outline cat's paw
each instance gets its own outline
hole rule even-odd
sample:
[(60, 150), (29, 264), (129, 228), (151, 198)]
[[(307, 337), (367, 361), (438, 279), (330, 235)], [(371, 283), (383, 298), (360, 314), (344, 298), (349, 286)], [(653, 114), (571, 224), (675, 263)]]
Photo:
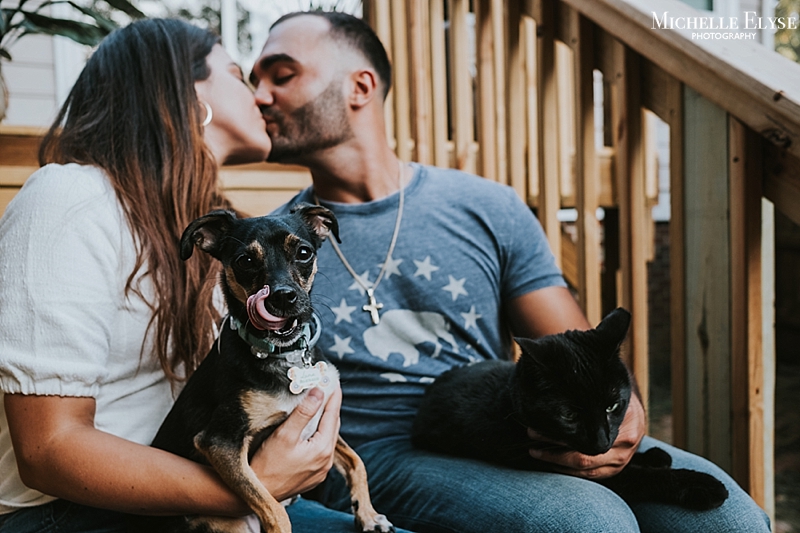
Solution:
[(673, 472), (675, 483), (679, 488), (676, 496), (678, 504), (686, 508), (701, 511), (714, 509), (722, 505), (728, 496), (728, 491), (722, 482), (706, 473), (683, 469), (678, 469)]
[(667, 468), (671, 466), (672, 462), (672, 458), (665, 450), (656, 447), (640, 453), (635, 454), (633, 461), (636, 465), (649, 467), (652, 468)]

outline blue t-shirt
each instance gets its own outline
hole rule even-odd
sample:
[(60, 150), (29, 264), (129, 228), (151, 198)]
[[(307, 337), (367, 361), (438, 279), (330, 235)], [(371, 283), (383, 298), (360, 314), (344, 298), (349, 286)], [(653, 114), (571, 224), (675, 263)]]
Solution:
[[(415, 165), (414, 177), (405, 190), (405, 205), (396, 246), (374, 298), (383, 305), (378, 326), (373, 324), (369, 313), (361, 309), (369, 301), (364, 290), (348, 272), (327, 240), (320, 249), (312, 299), (323, 326), (318, 346), (340, 371), (344, 398), (341, 412), (343, 436), (352, 446), (387, 436), (408, 434), (425, 386), (449, 368), (481, 360), (508, 357), (508, 331), (502, 323), (502, 306), (511, 299), (548, 286), (566, 286), (537, 219), (511, 188), (460, 171)], [(359, 204), (320, 202), (335, 213), (340, 225), (341, 250), (357, 274), (367, 283), (375, 282), (388, 253), (398, 211), (399, 192), (376, 201)], [(312, 189), (307, 189), (277, 211), (284, 212), (296, 202), (315, 203)]]

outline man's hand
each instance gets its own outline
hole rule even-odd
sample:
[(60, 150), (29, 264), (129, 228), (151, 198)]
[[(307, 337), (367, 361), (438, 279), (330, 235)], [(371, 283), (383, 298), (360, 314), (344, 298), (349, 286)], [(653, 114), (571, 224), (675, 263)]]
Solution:
[[(576, 451), (564, 451), (558, 452), (531, 448), (529, 452), (532, 457), (552, 464), (554, 471), (587, 479), (603, 479), (617, 474), (627, 465), (636, 451), (645, 433), (646, 425), (646, 418), (642, 404), (637, 395), (632, 395), (625, 417), (620, 427), (617, 438), (609, 451), (603, 454), (595, 456), (584, 455)], [(532, 440), (558, 444), (540, 436), (529, 428), (528, 433)]]

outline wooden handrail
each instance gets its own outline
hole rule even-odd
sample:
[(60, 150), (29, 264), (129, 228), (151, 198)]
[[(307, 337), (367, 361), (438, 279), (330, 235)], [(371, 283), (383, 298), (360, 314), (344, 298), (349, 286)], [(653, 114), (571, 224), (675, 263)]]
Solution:
[[(661, 19), (666, 11), (669, 17), (701, 17), (710, 18), (711, 14), (698, 11), (678, 0), (562, 0), (619, 40), (741, 121), (780, 148), (784, 148), (794, 155), (800, 156), (800, 66), (757, 42), (748, 40), (710, 40), (692, 39), (692, 34), (712, 30), (654, 29), (653, 12)], [(537, 20), (542, 0), (528, 0), (526, 6), (529, 14)], [(754, 32), (758, 30), (741, 29), (724, 31)]]

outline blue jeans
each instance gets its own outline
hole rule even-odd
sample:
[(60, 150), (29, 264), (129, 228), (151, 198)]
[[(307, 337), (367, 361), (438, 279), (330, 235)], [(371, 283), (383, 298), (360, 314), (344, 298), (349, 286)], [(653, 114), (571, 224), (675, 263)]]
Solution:
[(10, 514), (0, 515), (0, 533), (60, 533), (64, 532), (99, 533), (127, 533), (126, 526), (127, 522), (125, 514), (76, 504), (63, 500), (56, 500), (47, 504), (21, 509)]
[[(340, 511), (329, 509), (318, 503), (302, 498), (287, 508), (292, 525), (292, 533), (355, 533), (354, 517), (349, 511), (349, 502), (347, 509)], [(397, 528), (397, 533), (411, 533), (405, 530)], [(383, 510), (375, 507), (379, 513), (386, 514)]]
[[(62, 500), (57, 500), (44, 505), (24, 509), (5, 515), (0, 515), (0, 533), (127, 533), (128, 515), (80, 505)], [(294, 533), (354, 533), (354, 518), (352, 514), (328, 509), (318, 503), (302, 498), (287, 508), (292, 524)], [(398, 529), (398, 533), (409, 533), (404, 531)]]
[[(769, 532), (769, 521), (766, 515), (744, 491), (722, 470), (705, 459), (646, 437), (642, 444), (642, 451), (656, 445), (671, 453), (675, 467), (699, 470), (712, 474), (727, 486), (730, 496), (720, 508), (703, 513), (661, 504), (638, 504), (630, 507), (615, 494), (597, 483), (559, 474), (510, 470), (476, 461), (443, 456), (414, 449), (405, 436), (367, 443), (356, 449), (367, 466), (374, 506), (396, 525), (422, 533), (515, 533), (624, 532), (695, 533), (699, 532), (752, 533)], [(333, 508), (346, 509), (350, 502), (341, 477), (332, 472), (321, 491), (322, 502)]]

